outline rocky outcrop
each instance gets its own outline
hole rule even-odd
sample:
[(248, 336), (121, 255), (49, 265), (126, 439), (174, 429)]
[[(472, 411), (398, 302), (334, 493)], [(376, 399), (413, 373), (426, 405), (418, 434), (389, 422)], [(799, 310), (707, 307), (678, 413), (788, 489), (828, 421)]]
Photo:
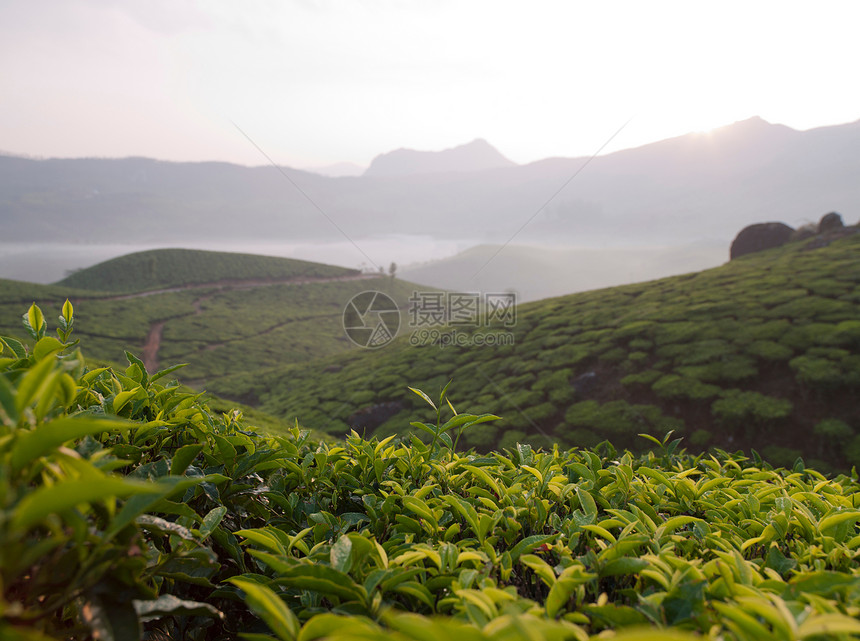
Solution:
[(820, 234), (831, 230), (844, 228), (844, 224), (841, 215), (835, 212), (830, 212), (822, 217), (819, 223), (818, 230)]
[(792, 234), (791, 241), (802, 241), (817, 235), (819, 226), (813, 223), (808, 223), (794, 230)]
[(754, 224), (744, 228), (735, 238), (730, 248), (730, 258), (734, 259), (749, 254), (781, 246), (790, 240), (794, 231), (792, 227), (778, 222)]

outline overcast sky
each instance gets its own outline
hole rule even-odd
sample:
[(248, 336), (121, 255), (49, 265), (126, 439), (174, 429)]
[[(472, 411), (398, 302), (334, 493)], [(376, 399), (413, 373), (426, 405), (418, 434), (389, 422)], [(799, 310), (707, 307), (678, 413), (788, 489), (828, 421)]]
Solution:
[(367, 165), (376, 154), (397, 148), (442, 149), (483, 137), (517, 163), (553, 156), (590, 156), (628, 120), (633, 118), (604, 151), (629, 147), (691, 131), (700, 131), (756, 115), (799, 129), (860, 120), (858, 6), (857, 2), (775, 2), (543, 1), (243, 0), (120, 0), (0, 0), (0, 150), (39, 156), (145, 156), (170, 160), (222, 160), (257, 166), (267, 161), (233, 126), (235, 122), (278, 163), (302, 168), (347, 161)]

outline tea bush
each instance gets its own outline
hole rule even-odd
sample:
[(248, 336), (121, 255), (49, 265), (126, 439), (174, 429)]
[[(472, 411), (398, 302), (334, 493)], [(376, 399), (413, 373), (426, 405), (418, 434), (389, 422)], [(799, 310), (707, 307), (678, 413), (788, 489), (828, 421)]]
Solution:
[(850, 439), (853, 435), (854, 431), (849, 425), (842, 421), (837, 419), (826, 419), (816, 424), (814, 428), (814, 433), (819, 437), (837, 442), (844, 442)]
[(673, 398), (683, 398), (696, 400), (711, 398), (720, 394), (722, 390), (717, 386), (704, 383), (694, 378), (683, 377), (675, 374), (669, 374), (659, 379), (653, 384), (651, 389), (660, 397)]
[(788, 416), (791, 412), (792, 404), (789, 400), (770, 397), (756, 392), (737, 390), (730, 390), (712, 404), (712, 412), (720, 420), (726, 423), (737, 425), (746, 422), (761, 423), (771, 421)]
[(753, 360), (745, 356), (728, 354), (722, 358), (702, 365), (692, 365), (676, 367), (676, 371), (681, 375), (710, 383), (729, 382), (737, 382), (755, 378), (758, 374), (758, 370)]
[(756, 340), (745, 347), (745, 351), (749, 354), (767, 361), (784, 361), (789, 359), (794, 355), (794, 351), (789, 347), (770, 340)]
[(851, 383), (840, 365), (840, 361), (818, 356), (803, 355), (790, 360), (790, 367), (794, 370), (799, 381), (819, 389), (831, 389), (840, 387)]
[[(256, 433), (237, 411), (215, 414), (195, 395), (168, 381), (173, 368), (151, 373), (129, 352), (127, 368), (88, 368), (71, 336), (75, 321), (71, 304), (64, 305), (57, 338), (50, 337), (41, 310), (33, 304), (24, 318), (29, 342), (2, 337), (0, 348), (0, 639), (204, 640), (421, 639), (587, 640), (612, 636), (622, 641), (856, 638), (860, 633), (860, 488), (856, 473), (828, 478), (796, 460), (790, 469), (773, 467), (759, 457), (721, 451), (693, 456), (680, 449), (680, 439), (645, 437), (653, 450), (636, 456), (604, 442), (589, 449), (564, 450), (548, 441), (543, 451), (519, 442), (485, 455), (457, 448), (463, 437), (498, 417), (457, 412), (444, 389), (436, 400), (414, 389), (430, 420), (411, 423), (424, 439), (412, 436), (365, 439), (354, 432), (342, 441), (319, 442), (296, 428), (283, 437)], [(617, 405), (611, 413), (648, 415), (650, 409)]]

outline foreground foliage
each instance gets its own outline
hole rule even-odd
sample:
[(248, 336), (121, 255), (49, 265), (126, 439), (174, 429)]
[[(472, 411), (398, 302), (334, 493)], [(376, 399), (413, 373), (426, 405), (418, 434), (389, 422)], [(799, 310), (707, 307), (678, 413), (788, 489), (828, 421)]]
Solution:
[(150, 375), (136, 357), (128, 353), (129, 368), (88, 370), (70, 335), (74, 322), (72, 306), (64, 305), (57, 338), (48, 336), (45, 318), (34, 304), (25, 316), (30, 346), (4, 337), (0, 357), (0, 638), (37, 639), (438, 639), (583, 639), (613, 629), (620, 639), (783, 639), (848, 638), (860, 635), (860, 483), (852, 477), (827, 478), (799, 463), (792, 469), (774, 469), (763, 461), (725, 452), (693, 457), (679, 450), (679, 440), (649, 438), (655, 450), (637, 457), (603, 444), (591, 450), (535, 450), (524, 444), (486, 455), (457, 451), (455, 444), (471, 430), (496, 419), (491, 415), (457, 414), (443, 392), (436, 401), (415, 390), (432, 409), (432, 421), (414, 425), (424, 438), (366, 440), (355, 434), (339, 443), (314, 442), (298, 430), (277, 438), (254, 433), (236, 412), (215, 416), (198, 398), (167, 382), (171, 369)]

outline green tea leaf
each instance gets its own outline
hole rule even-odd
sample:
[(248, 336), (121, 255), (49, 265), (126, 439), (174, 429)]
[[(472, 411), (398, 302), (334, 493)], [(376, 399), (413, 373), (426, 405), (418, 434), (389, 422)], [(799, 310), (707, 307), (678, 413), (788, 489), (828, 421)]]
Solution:
[(298, 635), (301, 626), (297, 618), (275, 592), (268, 587), (251, 580), (240, 577), (232, 577), (226, 581), (235, 585), (245, 593), (245, 602), (254, 613), (260, 616), (281, 641), (295, 641)]
[(201, 541), (207, 539), (215, 529), (221, 522), (228, 511), (226, 507), (220, 506), (213, 509), (204, 517), (199, 529), (200, 537)]
[(353, 548), (351, 539), (347, 536), (341, 536), (330, 549), (330, 563), (333, 568), (339, 571), (348, 573), (352, 566), (352, 554)]
[(125, 351), (126, 358), (131, 366), (136, 365), (139, 369), (141, 373), (142, 377), (139, 381), (144, 388), (146, 388), (148, 384), (148, 377), (145, 365), (142, 360), (130, 352), (129, 351)]
[(434, 402), (422, 391), (416, 388), (408, 387), (409, 391), (410, 390), (427, 402), (435, 411), (437, 408)]
[(20, 434), (12, 449), (10, 462), (13, 472), (17, 472), (37, 458), (50, 452), (66, 442), (76, 440), (84, 436), (97, 434), (103, 432), (114, 432), (127, 430), (134, 426), (134, 423), (112, 419), (84, 418), (74, 418), (64, 417), (42, 424), (34, 429)]
[(190, 444), (181, 447), (175, 452), (171, 460), (170, 475), (179, 475), (183, 474), (194, 459), (203, 449), (203, 444)]
[(576, 488), (576, 493), (583, 511), (588, 516), (597, 516), (598, 510), (594, 499), (588, 491), (578, 485)]
[(28, 529), (49, 515), (66, 511), (82, 504), (89, 504), (94, 502), (152, 492), (155, 484), (144, 482), (134, 482), (116, 478), (106, 477), (104, 478), (87, 478), (64, 481), (52, 486), (43, 487), (27, 495), (22, 499), (13, 513), (11, 526), (23, 530)]
[(535, 555), (529, 554), (525, 554), (520, 557), (519, 561), (531, 569), (551, 588), (556, 581), (556, 576), (549, 564), (541, 558)]
[(379, 628), (371, 623), (354, 616), (345, 616), (327, 613), (312, 616), (304, 625), (298, 635), (297, 641), (313, 641), (317, 639), (323, 639), (341, 632), (351, 635), (371, 635), (379, 632)]
[(150, 378), (150, 382), (154, 382), (173, 372), (177, 370), (188, 366), (188, 363), (182, 363), (164, 369), (154, 374)]
[(141, 622), (147, 622), (167, 616), (200, 616), (223, 619), (225, 615), (209, 603), (186, 600), (181, 599), (169, 594), (164, 594), (153, 600), (137, 600), (133, 601), (134, 608)]
[(134, 398), (141, 389), (140, 385), (130, 390), (119, 392), (113, 399), (113, 413), (119, 413), (124, 406), (133, 398)]
[(33, 352), (34, 356), (37, 360), (40, 360), (61, 351), (65, 348), (65, 345), (55, 338), (49, 336), (40, 339), (35, 345)]
[(73, 318), (73, 313), (74, 309), (72, 304), (67, 297), (64, 303), (62, 309), (62, 318), (66, 321), (67, 326), (72, 324)]
[(24, 325), (28, 332), (34, 340), (39, 340), (44, 334), (47, 323), (41, 310), (34, 302), (30, 307), (27, 313), (23, 316)]
[(196, 540), (192, 532), (187, 528), (179, 524), (162, 518), (147, 514), (142, 514), (135, 519), (135, 522), (143, 529), (165, 535), (174, 535), (186, 540), (192, 541)]
[(0, 343), (8, 349), (19, 359), (23, 359), (27, 357), (27, 353), (23, 344), (19, 341), (11, 337), (3, 336), (0, 339)]
[[(171, 508), (167, 498), (182, 492), (203, 482), (203, 477), (191, 478), (172, 476), (161, 476), (157, 482), (151, 482), (146, 485), (150, 490), (131, 496), (126, 500), (119, 512), (111, 521), (105, 535), (108, 540), (134, 521), (140, 515), (158, 506), (168, 513), (178, 513), (182, 516), (189, 516), (188, 511), (178, 506)], [(195, 512), (191, 511), (193, 517), (199, 519)]]
[(511, 557), (513, 562), (517, 562), (521, 555), (531, 552), (542, 545), (550, 543), (554, 541), (556, 537), (555, 535), (533, 535), (524, 538), (515, 545), (510, 551)]
[(16, 399), (16, 409), (20, 412), (37, 400), (40, 392), (47, 388), (52, 378), (58, 375), (56, 360), (51, 358), (46, 358), (39, 361), (24, 374), (17, 386)]
[(622, 557), (610, 561), (600, 570), (599, 575), (602, 577), (627, 575), (636, 574), (650, 566), (650, 562), (644, 559), (629, 557)]
[(822, 532), (832, 529), (843, 523), (850, 521), (855, 521), (860, 520), (860, 511), (854, 510), (848, 510), (829, 515), (819, 522), (819, 530)]
[(364, 604), (367, 596), (362, 587), (356, 584), (348, 575), (333, 568), (321, 565), (299, 565), (288, 569), (280, 574), (275, 580), (276, 584), (301, 589), (310, 590), (326, 596), (333, 597), (347, 601), (358, 601)]
[(798, 628), (798, 638), (803, 639), (814, 636), (823, 636), (830, 637), (841, 634), (860, 634), (860, 623), (857, 619), (836, 613), (830, 613), (826, 614), (813, 615), (806, 619)]

